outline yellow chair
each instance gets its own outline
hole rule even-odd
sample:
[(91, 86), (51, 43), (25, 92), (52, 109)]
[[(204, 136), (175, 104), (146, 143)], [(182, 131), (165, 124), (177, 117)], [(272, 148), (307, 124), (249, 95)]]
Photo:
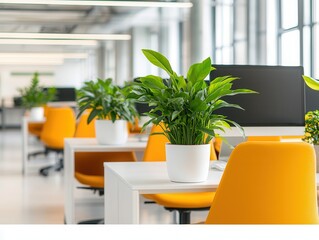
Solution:
[[(30, 122), (32, 123), (28, 123), (28, 132), (33, 135), (39, 138), (41, 134), (44, 124), (44, 122), (42, 123), (34, 123)], [(48, 114), (49, 108), (46, 104), (43, 108), (44, 108), (44, 117), (46, 118)]]
[(46, 167), (40, 169), (40, 174), (44, 176), (48, 175), (50, 169), (54, 169), (59, 172), (63, 167), (63, 158), (64, 142), (64, 138), (70, 138), (74, 136), (75, 128), (76, 123), (75, 116), (73, 109), (68, 107), (62, 107), (60, 108), (50, 108), (48, 112), (47, 118), (44, 124), (43, 129), (41, 132), (40, 138), (46, 149), (46, 151), (52, 151), (57, 153), (60, 155), (58, 163), (54, 165)]
[(221, 149), (222, 141), (222, 139), (217, 137), (216, 139), (215, 137), (214, 143), (213, 143), (215, 151), (217, 158), (219, 158), (219, 154)]
[[(179, 224), (189, 224), (191, 220), (190, 219), (191, 211), (199, 211), (208, 210), (211, 205), (215, 192), (200, 192), (198, 193), (181, 193), (145, 194), (144, 197), (153, 201), (158, 204), (162, 206), (167, 210), (172, 211), (179, 211)], [(143, 161), (147, 162), (150, 161), (166, 161), (165, 150), (165, 145), (168, 141), (164, 135), (153, 135), (149, 137), (144, 155)], [(153, 126), (151, 132), (162, 132), (161, 126)], [(211, 159), (215, 161), (216, 157), (215, 151), (212, 147), (211, 155)]]
[[(75, 155), (75, 175), (74, 175), (78, 182), (83, 185), (77, 188), (93, 190), (94, 192), (98, 192), (100, 196), (104, 194), (104, 171), (103, 162), (122, 162), (127, 161), (132, 162), (136, 161), (136, 157), (134, 152), (76, 152)], [(95, 126), (94, 128), (95, 119), (87, 125), (87, 120), (89, 113), (83, 113), (81, 116), (77, 125), (75, 137), (95, 138)], [(80, 222), (82, 224), (86, 224), (101, 223), (102, 219), (95, 219), (93, 220), (88, 220)]]
[[(33, 135), (34, 136), (38, 139), (40, 139), (41, 133), (43, 129), (44, 123), (45, 122), (37, 123), (31, 122), (29, 123), (28, 124), (28, 130), (29, 134)], [(37, 151), (28, 154), (28, 159), (32, 158), (30, 157), (35, 157), (42, 154), (46, 156), (48, 153), (45, 151)], [(49, 108), (46, 104), (44, 107), (44, 117), (47, 118), (47, 116)]]
[[(134, 152), (76, 152), (75, 155), (75, 178), (81, 183), (85, 185), (89, 186), (89, 188), (98, 190), (101, 194), (104, 190), (104, 173), (103, 162), (111, 162), (136, 161), (136, 157)], [(95, 120), (94, 120), (89, 124), (87, 124), (88, 112), (81, 115), (78, 123), (75, 135), (75, 137), (88, 137), (95, 138), (95, 130), (94, 126)]]
[(260, 142), (245, 142), (240, 144), (233, 150), (216, 193), (207, 218), (206, 223), (211, 224), (315, 224), (319, 223), (318, 215), (316, 185), (315, 166), (315, 154), (312, 146), (303, 142)]
[(142, 128), (139, 126), (139, 121), (138, 117), (135, 118), (135, 122), (134, 124), (130, 122), (128, 122), (128, 126), (130, 134), (131, 133), (141, 133)]
[(281, 141), (281, 136), (248, 136), (247, 139), (247, 141)]

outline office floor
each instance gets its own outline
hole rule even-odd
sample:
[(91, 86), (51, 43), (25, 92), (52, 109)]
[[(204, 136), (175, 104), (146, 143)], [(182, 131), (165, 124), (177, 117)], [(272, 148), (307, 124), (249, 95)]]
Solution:
[[(29, 161), (27, 167), (27, 173), (22, 176), (22, 150), (21, 131), (17, 129), (8, 129), (4, 130), (0, 130), (0, 224), (64, 224), (64, 207), (63, 172), (53, 172), (47, 177), (40, 176), (38, 172), (39, 168), (52, 164), (55, 160), (55, 155), (50, 155), (48, 160), (40, 156)], [(78, 221), (103, 217), (103, 198), (93, 194), (91, 191), (83, 190), (75, 190), (76, 202), (76, 220)], [(154, 204), (144, 204), (143, 199), (141, 202), (141, 222), (147, 224), (174, 223), (176, 218), (175, 214), (168, 212), (161, 207)], [(203, 222), (208, 212), (194, 212), (192, 215), (192, 222)], [(30, 151), (38, 150), (42, 148), (34, 138), (29, 138)]]

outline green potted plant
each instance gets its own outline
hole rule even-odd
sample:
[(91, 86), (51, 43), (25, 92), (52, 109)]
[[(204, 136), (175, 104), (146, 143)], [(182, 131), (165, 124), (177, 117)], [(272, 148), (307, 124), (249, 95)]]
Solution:
[(22, 88), (18, 89), (21, 95), (22, 100), (22, 104), (26, 109), (30, 110), (30, 119), (35, 120), (42, 120), (44, 116), (44, 111), (43, 106), (54, 99), (56, 93), (56, 89), (52, 87), (53, 88), (49, 88), (45, 91), (44, 92), (44, 87), (40, 86), (39, 81), (39, 73), (35, 72), (31, 81), (31, 85), (24, 88)]
[[(305, 118), (305, 132), (304, 136), (302, 140), (308, 143), (313, 144), (315, 150), (317, 162), (316, 165), (316, 172), (319, 173), (319, 110), (313, 110), (315, 111), (310, 111), (306, 113)], [(307, 86), (314, 90), (319, 91), (319, 81), (311, 77), (303, 75), (304, 76), (302, 76)]]
[(223, 131), (233, 125), (239, 128), (244, 135), (243, 129), (235, 122), (222, 115), (213, 113), (218, 109), (226, 107), (242, 108), (235, 104), (228, 103), (221, 98), (232, 95), (253, 93), (254, 91), (246, 89), (232, 89), (232, 82), (238, 78), (230, 76), (219, 77), (206, 84), (205, 79), (214, 68), (211, 65), (211, 59), (207, 58), (203, 62), (194, 64), (189, 69), (186, 78), (183, 76), (179, 76), (173, 71), (167, 58), (161, 54), (152, 50), (143, 49), (143, 52), (147, 59), (156, 66), (162, 69), (169, 75), (169, 79), (163, 79), (158, 76), (150, 75), (140, 78), (140, 82), (133, 84), (133, 90), (129, 96), (138, 102), (147, 103), (154, 108), (146, 114), (151, 119), (142, 126), (145, 127), (151, 123), (162, 126), (163, 130), (163, 134), (167, 137), (170, 143), (166, 145), (166, 158), (169, 176), (172, 181), (181, 182), (201, 182), (207, 179), (209, 167), (210, 143), (213, 137), (218, 136), (217, 131)]
[(84, 111), (90, 111), (88, 118), (88, 124), (94, 119), (96, 118), (95, 125), (96, 135), (97, 141), (101, 144), (122, 144), (126, 142), (128, 137), (128, 132), (127, 121), (134, 122), (135, 118), (138, 114), (135, 108), (133, 101), (126, 99), (127, 91), (128, 91), (126, 87), (122, 88), (112, 84), (112, 80), (110, 78), (106, 79), (97, 79), (97, 81), (87, 81), (82, 88), (77, 91), (77, 101), (79, 108), (78, 118)]
[(319, 110), (313, 110), (315, 111), (310, 111), (306, 113), (305, 118), (305, 133), (303, 138), (301, 139), (304, 141), (308, 143), (313, 144), (315, 151), (317, 158), (316, 156), (317, 161), (316, 166), (316, 172), (319, 173), (319, 126)]

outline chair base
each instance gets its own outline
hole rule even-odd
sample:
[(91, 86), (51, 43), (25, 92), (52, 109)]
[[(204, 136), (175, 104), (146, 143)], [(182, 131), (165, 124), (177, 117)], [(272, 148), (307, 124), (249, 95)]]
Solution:
[(55, 171), (61, 171), (63, 168), (63, 159), (60, 159), (58, 163), (54, 165), (49, 166), (41, 168), (39, 171), (40, 175), (44, 176), (48, 176), (49, 174), (49, 172), (52, 168)]
[(103, 196), (104, 194), (104, 188), (94, 187), (87, 187), (83, 186), (79, 186), (76, 188), (81, 189), (92, 190), (94, 194), (95, 193), (98, 192), (99, 196)]
[(55, 165), (51, 165), (46, 167), (44, 167), (39, 170), (39, 174), (46, 177), (47, 176), (49, 175), (49, 172), (52, 168), (55, 171), (60, 171), (64, 168), (63, 159), (63, 149), (57, 149), (45, 147), (45, 152), (49, 153), (50, 152), (56, 152), (58, 154), (62, 154), (62, 158), (61, 156), (58, 161)]
[(48, 151), (44, 150), (45, 151), (41, 151), (30, 153), (28, 154), (27, 159), (29, 160), (34, 157), (37, 157), (39, 155), (44, 155), (46, 157), (48, 155)]
[(167, 210), (171, 212), (174, 211), (178, 211), (179, 215), (179, 224), (190, 224), (191, 222), (191, 211), (206, 211), (210, 209), (210, 207), (196, 208), (175, 208), (163, 207)]
[[(79, 186), (76, 188), (80, 189), (93, 190), (94, 193), (98, 192), (99, 196), (103, 196), (104, 194), (104, 188), (92, 187)], [(91, 220), (87, 220), (81, 221), (77, 224), (104, 224), (104, 219), (93, 219)]]
[(77, 224), (104, 224), (104, 219), (93, 219), (91, 220), (87, 220), (81, 221)]

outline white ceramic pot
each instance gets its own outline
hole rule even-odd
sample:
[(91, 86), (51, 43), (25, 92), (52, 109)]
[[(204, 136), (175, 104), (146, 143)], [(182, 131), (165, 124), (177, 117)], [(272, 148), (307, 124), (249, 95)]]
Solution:
[(168, 143), (166, 146), (166, 158), (168, 174), (171, 181), (176, 182), (202, 182), (207, 180), (209, 170), (210, 154), (211, 147), (210, 144), (198, 145), (176, 145)]
[(123, 120), (116, 120), (114, 123), (110, 120), (96, 120), (95, 123), (95, 128), (96, 136), (98, 143), (102, 144), (115, 145), (123, 144), (127, 142), (128, 136), (128, 132), (127, 121)]
[(31, 107), (30, 114), (30, 120), (35, 121), (40, 121), (44, 119), (44, 108), (42, 107), (33, 107), (32, 109)]

